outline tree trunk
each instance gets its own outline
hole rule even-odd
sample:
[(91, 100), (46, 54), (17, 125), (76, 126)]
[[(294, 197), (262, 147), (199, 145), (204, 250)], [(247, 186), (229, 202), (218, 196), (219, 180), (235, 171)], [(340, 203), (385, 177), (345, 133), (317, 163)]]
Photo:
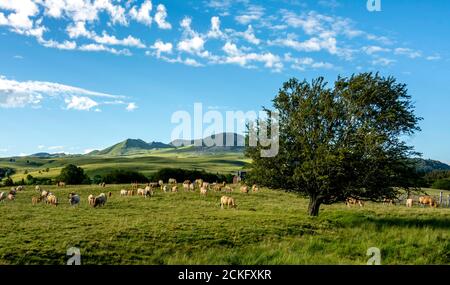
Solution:
[(311, 196), (309, 201), (308, 214), (311, 216), (318, 216), (319, 214), (320, 204), (321, 204), (319, 199), (317, 197)]

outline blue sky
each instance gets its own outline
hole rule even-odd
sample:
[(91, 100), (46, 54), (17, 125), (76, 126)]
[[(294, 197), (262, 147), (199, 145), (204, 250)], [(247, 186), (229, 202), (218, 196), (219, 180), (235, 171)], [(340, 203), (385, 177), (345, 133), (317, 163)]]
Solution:
[(1, 123), (0, 156), (27, 154), (43, 151), (52, 152), (83, 153), (88, 150), (103, 148), (127, 138), (141, 138), (147, 141), (168, 141), (175, 125), (171, 123), (171, 115), (178, 110), (193, 112), (194, 102), (202, 103), (205, 110), (234, 111), (258, 110), (263, 106), (268, 106), (283, 82), (292, 77), (309, 80), (322, 75), (331, 83), (339, 75), (347, 76), (357, 72), (378, 71), (387, 76), (391, 74), (407, 85), (417, 108), (417, 114), (423, 118), (421, 132), (408, 139), (425, 157), (450, 162), (450, 114), (450, 87), (447, 83), (450, 64), (449, 17), (450, 1), (381, 0), (381, 12), (368, 12), (366, 0), (323, 0), (319, 1), (293, 0), (278, 1), (224, 0), (178, 1), (50, 0), (0, 0), (0, 119)]

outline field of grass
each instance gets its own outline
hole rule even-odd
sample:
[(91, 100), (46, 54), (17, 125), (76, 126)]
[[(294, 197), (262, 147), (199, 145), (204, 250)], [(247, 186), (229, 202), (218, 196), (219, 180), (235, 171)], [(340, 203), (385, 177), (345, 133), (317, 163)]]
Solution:
[[(125, 156), (121, 157), (103, 156), (73, 156), (54, 158), (44, 158), (28, 157), (16, 158), (15, 162), (10, 162), (8, 158), (0, 158), (0, 167), (7, 167), (15, 169), (16, 173), (10, 177), (15, 181), (19, 181), (25, 178), (29, 174), (36, 178), (54, 178), (59, 175), (62, 168), (69, 164), (74, 164), (83, 168), (89, 176), (102, 175), (118, 168), (122, 169), (139, 171), (146, 175), (165, 167), (192, 169), (204, 170), (214, 173), (218, 172), (225, 174), (237, 171), (243, 168), (248, 161), (243, 154), (237, 153), (227, 153), (210, 155), (206, 154), (202, 155), (189, 153), (181, 153), (156, 151), (151, 154), (143, 156)], [(49, 172), (45, 172), (46, 168), (49, 168)]]
[[(52, 187), (43, 187), (55, 193), (60, 200), (60, 205), (56, 207), (43, 204), (31, 206), (31, 197), (36, 194), (31, 187), (17, 194), (17, 200), (0, 202), (0, 264), (65, 264), (67, 259), (66, 252), (69, 247), (80, 247), (82, 264), (357, 264), (364, 265), (369, 257), (365, 255), (369, 247), (378, 247), (381, 251), (382, 264), (450, 264), (450, 208), (407, 208), (403, 205), (389, 206), (369, 203), (363, 208), (348, 208), (342, 204), (321, 207), (320, 217), (314, 218), (306, 216), (307, 200), (294, 194), (264, 189), (260, 192), (247, 195), (236, 192), (230, 195), (235, 198), (238, 205), (237, 209), (219, 209), (220, 193), (211, 193), (206, 197), (201, 197), (199, 193), (168, 193), (156, 192), (154, 197), (147, 199), (140, 197), (119, 197), (119, 190), (128, 186), (112, 185), (104, 189), (97, 186), (69, 186), (63, 190)], [(103, 208), (90, 208), (87, 204), (87, 195), (110, 191), (114, 194)], [(69, 206), (67, 196), (72, 190), (82, 196), (82, 203), (76, 207)], [(3, 187), (0, 191), (10, 190)]]

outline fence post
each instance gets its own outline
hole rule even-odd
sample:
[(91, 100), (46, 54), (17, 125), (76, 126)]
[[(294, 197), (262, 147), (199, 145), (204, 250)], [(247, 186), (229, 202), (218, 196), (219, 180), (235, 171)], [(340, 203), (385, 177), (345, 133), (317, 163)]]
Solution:
[(443, 193), (441, 190), (440, 194), (439, 205), (443, 205)]

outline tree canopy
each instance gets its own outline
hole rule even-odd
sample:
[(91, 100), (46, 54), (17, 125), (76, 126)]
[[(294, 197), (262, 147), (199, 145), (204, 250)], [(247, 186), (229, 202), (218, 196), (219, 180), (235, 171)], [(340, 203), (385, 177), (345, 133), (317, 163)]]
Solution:
[(76, 185), (77, 184), (86, 184), (90, 183), (89, 179), (82, 168), (72, 164), (69, 164), (62, 169), (60, 175), (59, 174), (58, 180), (64, 182), (68, 184)]
[[(408, 157), (420, 155), (404, 142), (404, 138), (420, 130), (417, 123), (422, 119), (414, 115), (414, 108), (405, 84), (398, 83), (394, 77), (383, 77), (378, 74), (363, 73), (346, 78), (340, 76), (331, 89), (321, 76), (309, 82), (291, 79), (285, 83), (273, 101), (274, 111), (279, 113), (278, 122), (268, 122), (279, 124), (279, 153), (274, 157), (266, 158), (260, 156), (261, 147), (246, 147), (246, 155), (252, 159), (251, 169), (248, 175), (249, 179), (263, 185), (295, 192), (310, 197), (308, 213), (317, 217), (321, 204), (331, 204), (344, 201), (349, 198), (379, 201), (385, 198), (395, 198), (399, 193), (399, 187), (409, 189), (415, 186), (415, 169)], [(260, 131), (257, 123), (255, 132)]]

